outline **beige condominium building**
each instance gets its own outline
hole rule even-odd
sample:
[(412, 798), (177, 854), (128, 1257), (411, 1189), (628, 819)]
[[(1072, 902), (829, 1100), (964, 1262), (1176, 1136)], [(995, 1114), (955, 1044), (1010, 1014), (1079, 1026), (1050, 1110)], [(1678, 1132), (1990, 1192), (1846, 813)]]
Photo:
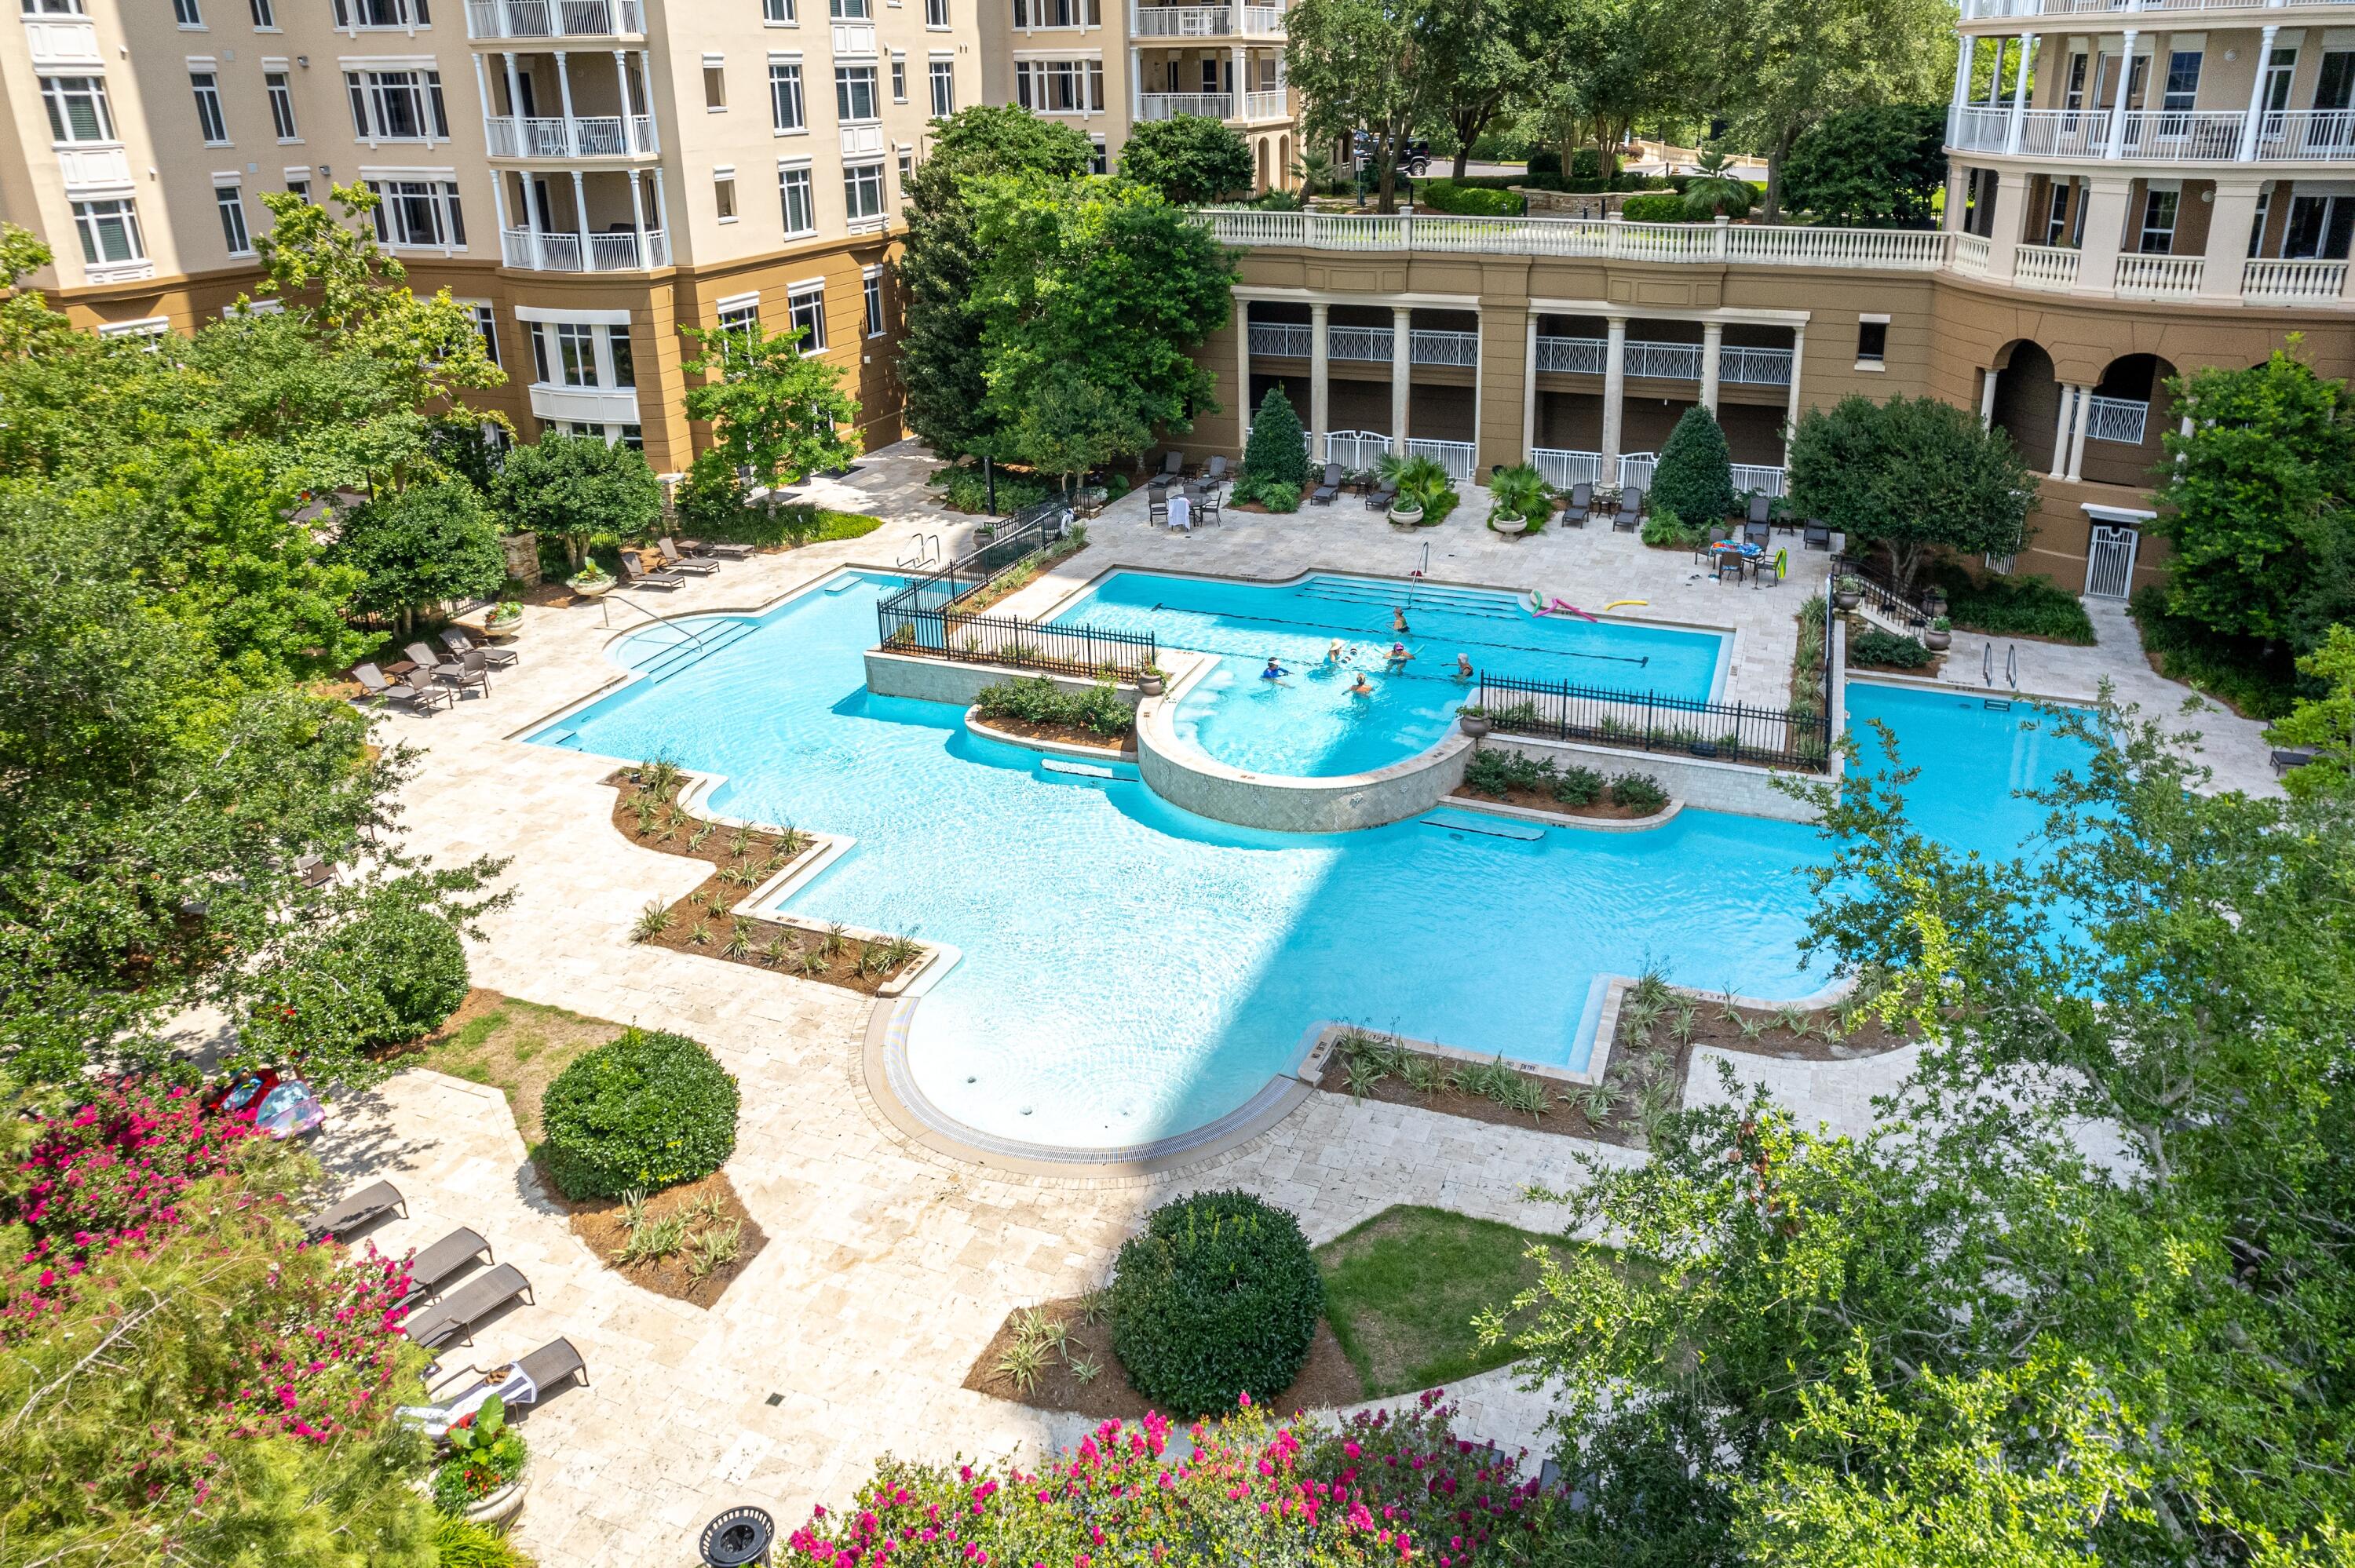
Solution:
[(1529, 459), (1558, 483), (1642, 482), (1677, 418), (1698, 401), (1718, 410), (1743, 486), (1781, 493), (1789, 421), (1844, 396), (1932, 395), (1974, 409), (2010, 434), (2041, 480), (2031, 540), (2005, 568), (2046, 574), (2070, 589), (2115, 598), (2152, 578), (2163, 546), (2146, 537), (2164, 431), (2179, 423), (2165, 383), (2203, 366), (2255, 365), (2299, 334), (2299, 353), (2327, 376), (2355, 374), (2355, 302), (2348, 295), (2355, 182), (2355, 8), (2344, 4), (1966, 0), (1949, 135), (1951, 175), (1942, 229), (1916, 233), (1793, 227), (1222, 213), (1208, 221), (1244, 251), (1236, 325), (1204, 347), (1227, 409), (1202, 421), (1192, 439), (1205, 450), (1240, 450), (1236, 386), (1285, 385), (1327, 459), (1358, 465), (1401, 441), (1466, 475)]
[(1220, 119), (1242, 136), (1253, 153), (1255, 189), (1286, 188), (1297, 183), (1289, 173), (1298, 148), (1297, 102), (1284, 74), (1285, 12), (1284, 4), (1162, 5), (1140, 0), (979, 0), (985, 97), (992, 103), (1012, 103), (1074, 126), (1095, 143), (1099, 173), (1116, 166), (1121, 146), (1135, 123), (1185, 115)]
[(58, 254), (51, 274), (36, 279), (77, 321), (112, 334), (188, 329), (229, 307), (256, 279), (253, 236), (270, 221), (260, 195), (365, 181), (382, 197), (376, 230), (421, 292), (443, 287), (474, 306), (510, 386), (481, 399), (506, 411), (527, 439), (554, 428), (641, 443), (658, 471), (685, 468), (696, 437), (681, 411), (682, 362), (697, 352), (677, 329), (757, 318), (770, 330), (806, 329), (805, 347), (842, 367), (871, 446), (900, 435), (890, 353), (897, 311), (890, 267), (904, 187), (931, 118), (981, 98), (976, 0), (18, 0), (22, 17), (0, 48), (8, 142), (0, 151), (0, 215), (42, 234)]

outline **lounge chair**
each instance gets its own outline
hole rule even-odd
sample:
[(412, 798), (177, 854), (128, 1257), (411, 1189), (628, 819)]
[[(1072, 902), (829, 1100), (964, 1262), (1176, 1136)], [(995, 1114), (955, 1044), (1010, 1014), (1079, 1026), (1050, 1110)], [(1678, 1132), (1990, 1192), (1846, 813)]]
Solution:
[(1593, 507), (1593, 484), (1582, 482), (1573, 485), (1560, 521), (1566, 526), (1582, 527), (1591, 517)]
[(1329, 504), (1339, 493), (1344, 469), (1342, 463), (1329, 462), (1325, 465), (1322, 481), (1311, 494), (1311, 504)]
[(501, 1265), (470, 1279), (407, 1320), (403, 1326), (412, 1342), (430, 1349), (439, 1346), (456, 1335), (471, 1342), (471, 1327), (484, 1317), (520, 1297), (529, 1301), (532, 1298), (528, 1279), (511, 1265)]
[(438, 679), (455, 681), (463, 672), (463, 666), (455, 657), (436, 653), (427, 642), (419, 640), (405, 646), (404, 652), (413, 665), (428, 671)]
[(460, 1226), (414, 1255), (410, 1262), (410, 1289), (406, 1300), (415, 1304), (437, 1293), (468, 1264), (478, 1259), (488, 1265), (495, 1262), (489, 1244), (476, 1231)]
[(618, 554), (622, 577), (625, 586), (672, 590), (684, 586), (685, 578), (669, 571), (648, 572), (638, 563), (634, 550), (623, 549)]
[(1209, 481), (1213, 483), (1220, 482), (1227, 475), (1227, 459), (1222, 455), (1213, 455), (1209, 461), (1204, 476)]
[(446, 649), (462, 659), (467, 652), (480, 652), (491, 668), (501, 669), (513, 666), (517, 661), (517, 651), (490, 644), (476, 644), (461, 628), (451, 627), (442, 629), (439, 636)]
[(1396, 501), (1398, 491), (1395, 485), (1383, 482), (1369, 489), (1365, 498), (1364, 503), (1367, 509), (1380, 511), (1386, 510)]
[(363, 687), (364, 697), (403, 704), (413, 707), (417, 705), (417, 697), (408, 685), (389, 680), (374, 663), (362, 663), (354, 668), (353, 676)]
[(455, 694), (452, 688), (438, 682), (432, 670), (421, 665), (412, 669), (403, 677), (408, 698), (413, 706), (429, 713), (435, 705), (454, 704)]
[(1744, 523), (1742, 531), (1745, 542), (1764, 547), (1771, 542), (1771, 523), (1761, 521)]
[(667, 571), (710, 577), (719, 570), (719, 564), (713, 560), (690, 558), (682, 552), (675, 541), (668, 537), (664, 537), (656, 543)]
[(532, 1381), (538, 1393), (542, 1394), (569, 1378), (577, 1377), (584, 1387), (588, 1385), (583, 1361), (568, 1339), (559, 1338), (521, 1358), (517, 1364)]
[[(677, 545), (690, 556), (710, 556), (724, 560), (737, 560), (748, 558), (755, 552), (755, 546), (747, 544), (687, 539), (677, 540)], [(663, 541), (665, 557), (669, 558), (672, 541), (666, 538)]]
[(1802, 542), (1804, 549), (1829, 551), (1830, 546), (1830, 531), (1828, 526), (1816, 520), (1809, 520), (1804, 525), (1802, 531)]
[(1613, 522), (1614, 531), (1633, 531), (1640, 526), (1646, 492), (1642, 487), (1630, 485), (1623, 489)]
[(389, 1181), (380, 1181), (355, 1192), (314, 1214), (305, 1224), (306, 1233), (314, 1237), (334, 1237), (339, 1239), (345, 1233), (354, 1231), (398, 1210), (406, 1218), (405, 1198)]
[(2287, 772), (2315, 762), (2318, 754), (2315, 748), (2275, 748), (2269, 752), (2269, 760), (2275, 777), (2280, 777)]

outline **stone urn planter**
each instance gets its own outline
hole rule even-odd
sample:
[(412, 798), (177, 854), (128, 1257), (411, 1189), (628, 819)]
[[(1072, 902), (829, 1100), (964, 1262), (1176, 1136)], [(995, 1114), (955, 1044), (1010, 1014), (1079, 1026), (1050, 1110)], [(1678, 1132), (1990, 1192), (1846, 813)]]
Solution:
[(484, 628), (486, 636), (495, 641), (511, 640), (518, 630), (522, 618), (521, 604), (495, 606), (485, 618)]
[(1162, 696), (1165, 688), (1162, 677), (1156, 675), (1145, 675), (1138, 680), (1137, 686), (1140, 696), (1149, 698)]
[(1423, 509), (1419, 505), (1402, 503), (1391, 504), (1387, 513), (1389, 521), (1395, 524), (1411, 527), (1421, 525), (1423, 516)]
[(511, 1481), (467, 1507), (464, 1515), (468, 1520), (487, 1526), (504, 1526), (519, 1512), (524, 1503), (530, 1481), (531, 1462), (527, 1459)]
[(601, 577), (593, 579), (576, 577), (566, 580), (565, 586), (571, 592), (580, 596), (592, 599), (601, 597), (617, 586), (617, 579), (611, 577)]
[(1862, 596), (1861, 586), (1854, 577), (1842, 577), (1834, 584), (1834, 601), (1837, 608), (1842, 610), (1852, 610), (1860, 604)]
[(1933, 651), (1943, 651), (1948, 649), (1951, 643), (1951, 630), (1944, 626), (1934, 625), (1921, 634), (1923, 646)]
[(1460, 714), (1458, 719), (1459, 729), (1466, 736), (1476, 740), (1488, 735), (1493, 731), (1493, 719), (1486, 714)]
[(1491, 517), (1488, 524), (1490, 529), (1505, 536), (1519, 536), (1529, 529), (1528, 518), (1517, 516)]

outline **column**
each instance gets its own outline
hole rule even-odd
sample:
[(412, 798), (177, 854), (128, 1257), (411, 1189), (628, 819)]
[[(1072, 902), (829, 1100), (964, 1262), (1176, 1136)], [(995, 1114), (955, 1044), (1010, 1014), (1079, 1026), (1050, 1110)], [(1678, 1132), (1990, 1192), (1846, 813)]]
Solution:
[(1246, 99), (1249, 90), (1248, 59), (1246, 48), (1239, 45), (1232, 48), (1232, 86), (1235, 115), (1240, 119), (1245, 115), (1247, 108)]
[(622, 145), (624, 152), (637, 151), (633, 137), (634, 129), (631, 89), (625, 50), (616, 49), (612, 52), (617, 77), (617, 90), (622, 124)]
[(1393, 306), (1391, 366), (1391, 451), (1400, 456), (1405, 455), (1409, 427), (1412, 346), (1411, 307)]
[(576, 168), (570, 173), (575, 201), (576, 234), (581, 254), (581, 264), (583, 270), (589, 270), (591, 266), (589, 252), (589, 225), (586, 212), (585, 189), (582, 172)]
[(1249, 430), (1253, 412), (1250, 394), (1249, 303), (1238, 300), (1235, 320), (1237, 363), (1237, 387), (1234, 397), (1238, 419), (1236, 451), (1239, 459), (1247, 449)]
[(1719, 406), (1722, 339), (1722, 323), (1716, 321), (1705, 322), (1699, 404), (1715, 413)]
[[(644, 254), (647, 243), (645, 234), (647, 227), (639, 171), (634, 166), (626, 171), (631, 195), (631, 204), (634, 221), (638, 233), (638, 242)], [(646, 264), (651, 265), (650, 256)]]
[(1485, 426), (1485, 381), (1483, 371), (1487, 356), (1485, 340), (1486, 318), (1485, 309), (1476, 304), (1474, 311), (1476, 321), (1474, 332), (1475, 348), (1473, 398), (1475, 429), (1473, 440), (1474, 452), (1473, 477), (1475, 483), (1479, 482), (1481, 471), (1482, 440)]
[(2020, 152), (2024, 125), (2024, 116), (2030, 90), (2030, 68), (2032, 51), (2038, 41), (2038, 35), (2030, 34), (2022, 36), (2016, 69), (2016, 80), (2005, 143), (2007, 154), (2016, 155)]
[(653, 190), (655, 206), (654, 215), (657, 228), (665, 233), (667, 246), (668, 229), (664, 188), (664, 175), (661, 167), (657, 165), (652, 169)]
[(2002, 100), (2002, 79), (2008, 39), (2000, 34), (1994, 38), (1994, 56), (1991, 72), (1989, 96), (1986, 102), (1990, 107), (1999, 106)]
[[(1950, 104), (1948, 140), (1950, 143), (1957, 141), (1962, 114), (1968, 102), (1968, 95), (1974, 69), (1977, 39), (1975, 35), (1966, 35), (1960, 38), (1956, 71)], [(1949, 212), (1955, 210), (1950, 204)]]
[(2263, 185), (2262, 181), (2219, 178), (2214, 188), (2201, 282), (2201, 296), (2220, 301), (2235, 301), (2242, 295), (2243, 276)]
[(567, 155), (578, 155), (579, 142), (566, 52), (559, 49), (554, 56), (559, 69), (560, 102), (565, 132)]
[(1983, 429), (1990, 429), (1997, 397), (1999, 370), (1994, 367), (1984, 370), (1979, 416)]
[(2094, 390), (2091, 386), (2080, 386), (2077, 389), (2076, 408), (2073, 433), (2070, 443), (2067, 479), (2072, 482), (2082, 479), (2082, 465), (2090, 421), (2090, 404)]
[(516, 52), (505, 51), (502, 56), (507, 92), (507, 114), (520, 121), (523, 111)]
[(1142, 122), (1142, 76), (1141, 51), (1133, 46), (1128, 51), (1129, 71), (1128, 82), (1130, 109), (1129, 119), (1132, 127)]
[(2067, 461), (2074, 419), (2077, 388), (2073, 384), (2061, 383), (2060, 387), (2060, 408), (2053, 446), (2053, 458), (2050, 476), (2057, 481), (2067, 477)]
[(1530, 461), (1536, 446), (1536, 384), (1538, 344), (1540, 317), (1533, 307), (1528, 313), (1523, 372), (1522, 444), (1524, 461)]
[(2114, 101), (2112, 117), (2105, 158), (2116, 161), (2122, 154), (2125, 131), (2125, 115), (2127, 111), (2128, 94), (2132, 79), (2132, 66), (2138, 29), (2129, 28), (2123, 33), (2121, 65)]
[(1601, 437), (1597, 470), (1599, 483), (1616, 484), (1623, 429), (1623, 408), (1627, 319), (1625, 315), (1608, 317)]
[(2264, 105), (2264, 101), (2272, 55), (2279, 29), (2278, 25), (2268, 25), (2263, 28), (2260, 47), (2256, 56), (2253, 85), (2237, 154), (2238, 161), (2248, 162), (2254, 159)]
[(1793, 355), (1791, 377), (1786, 404), (1786, 419), (1785, 432), (1785, 462), (1787, 467), (1790, 438), (1800, 416), (1804, 351), (1805, 323), (1794, 324), (1792, 348)]
[(1323, 302), (1312, 302), (1311, 406), (1312, 458), (1317, 462), (1328, 461), (1329, 407), (1329, 351), (1328, 332), (1329, 304)]
[(1996, 184), (1995, 203), (1989, 236), (1989, 277), (2008, 280), (2014, 274), (2017, 250), (2024, 233), (2030, 175), (2025, 170), (2006, 169), (1998, 172)]
[(474, 58), (474, 73), (477, 79), (478, 94), (482, 106), (482, 111), (486, 121), (496, 116), (496, 102), (489, 88), (486, 69), (483, 56), (478, 51)]
[(496, 219), (498, 226), (502, 260), (506, 260), (506, 237), (510, 228), (506, 197), (506, 174), (501, 170), (492, 169)]
[(2098, 175), (2088, 177), (2083, 196), (2085, 206), (2075, 292), (2106, 296), (2113, 292), (2116, 262), (2126, 221), (2131, 180), (2124, 175)]

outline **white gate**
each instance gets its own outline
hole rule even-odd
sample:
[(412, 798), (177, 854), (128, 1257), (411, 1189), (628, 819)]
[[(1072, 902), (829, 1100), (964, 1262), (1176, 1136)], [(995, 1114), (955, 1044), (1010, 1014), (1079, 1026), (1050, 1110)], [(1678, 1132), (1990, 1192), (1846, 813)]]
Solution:
[(2095, 523), (2093, 526), (2084, 592), (2086, 596), (2123, 599), (2129, 595), (2138, 545), (2138, 530), (2132, 526)]

